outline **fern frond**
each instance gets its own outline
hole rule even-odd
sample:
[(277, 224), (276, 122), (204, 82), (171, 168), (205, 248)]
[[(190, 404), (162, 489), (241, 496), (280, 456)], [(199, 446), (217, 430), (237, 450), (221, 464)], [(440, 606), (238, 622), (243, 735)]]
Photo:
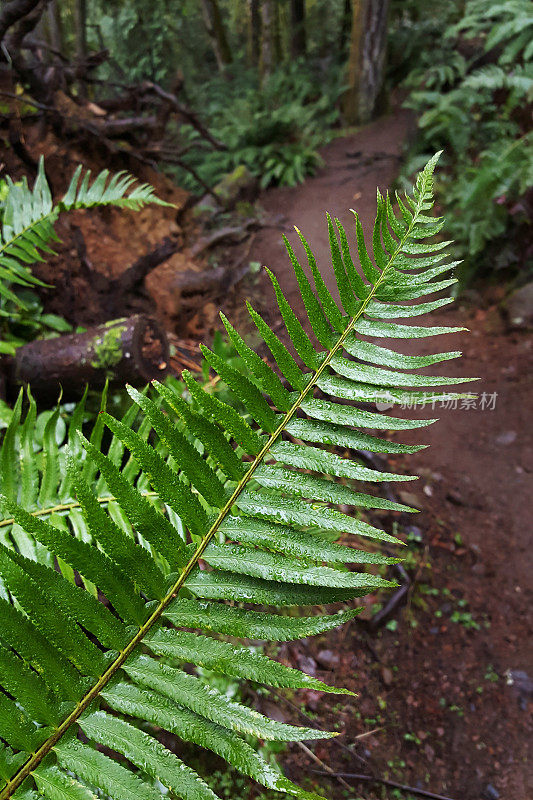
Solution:
[(526, 101), (530, 100), (533, 94), (533, 64), (517, 65), (510, 72), (498, 65), (492, 64), (477, 69), (465, 78), (462, 85), (462, 89), (472, 91), (481, 91), (486, 90), (492, 92), (502, 89), (511, 90), (516, 93), (517, 99), (522, 96)]
[(469, 0), (466, 4), (465, 12), (461, 20), (455, 27), (458, 32), (462, 32), (469, 38), (481, 36), (485, 38), (485, 52), (498, 47), (502, 49), (498, 59), (501, 64), (510, 64), (521, 55), (525, 63), (533, 54), (532, 40), (533, 26), (533, 16), (530, 0), (489, 0)]
[(54, 205), (44, 169), (44, 161), (41, 156), (34, 188), (30, 189), (25, 178), (15, 185), (8, 177), (8, 191), (3, 204), (0, 231), (0, 295), (22, 306), (20, 300), (10, 288), (8, 284), (27, 285), (45, 285), (31, 272), (31, 265), (43, 259), (43, 253), (51, 253), (50, 244), (58, 240), (54, 230), (54, 224), (61, 212), (77, 209), (86, 209), (109, 205), (136, 210), (148, 203), (169, 205), (155, 196), (153, 188), (147, 184), (137, 184), (133, 177), (123, 172), (115, 174), (109, 179), (109, 170), (104, 170), (91, 182), (91, 170), (83, 172), (82, 167), (78, 167), (63, 198)]
[[(223, 317), (226, 328), (249, 373), (245, 375), (205, 348), (203, 355), (247, 413), (241, 414), (186, 374), (187, 400), (156, 382), (156, 400), (130, 389), (134, 407), (146, 415), (136, 430), (133, 410), (121, 421), (102, 413), (89, 440), (72, 433), (66, 485), (78, 504), (60, 523), (39, 513), (39, 498), (50, 499), (58, 477), (52, 466), (57, 457), (52, 416), (46, 436), (50, 474), (46, 490), (37, 490), (34, 473), (25, 471), (25, 489), (36, 511), (22, 509), (18, 477), (4, 484), (4, 510), (47, 557), (17, 550), (14, 531), (0, 548), (1, 605), (0, 650), (0, 748), (1, 800), (38, 791), (47, 797), (86, 798), (94, 791), (119, 800), (162, 797), (161, 785), (175, 796), (195, 800), (214, 796), (203, 780), (158, 741), (158, 728), (207, 748), (265, 786), (303, 798), (315, 797), (276, 773), (253, 750), (244, 737), (289, 741), (324, 738), (332, 734), (274, 721), (218, 691), (184, 667), (188, 664), (278, 687), (305, 687), (346, 693), (224, 638), (287, 640), (323, 632), (354, 617), (357, 608), (326, 616), (296, 617), (257, 610), (257, 606), (295, 607), (350, 601), (369, 592), (394, 585), (373, 572), (373, 565), (395, 563), (396, 557), (376, 552), (375, 543), (401, 544), (396, 538), (346, 510), (375, 508), (408, 511), (407, 507), (359, 490), (357, 483), (407, 478), (371, 470), (320, 445), (403, 453), (420, 449), (383, 438), (378, 432), (424, 427), (436, 420), (398, 418), (347, 403), (346, 399), (371, 402), (385, 394), (399, 404), (406, 388), (430, 389), (429, 398), (465, 396), (432, 392), (434, 387), (464, 379), (421, 376), (416, 370), (458, 356), (454, 351), (422, 357), (408, 356), (371, 343), (364, 337), (421, 338), (463, 329), (403, 325), (389, 320), (428, 312), (443, 302), (415, 302), (442, 287), (437, 277), (452, 268), (442, 257), (445, 244), (425, 241), (440, 230), (440, 221), (431, 216), (435, 156), (417, 178), (412, 195), (399, 200), (399, 216), (388, 197), (379, 194), (370, 254), (356, 217), (355, 234), (361, 272), (354, 266), (345, 230), (327, 218), (339, 303), (327, 288), (306, 240), (301, 236), (314, 285), (289, 249), (318, 348), (287, 302), (275, 277), (271, 277), (286, 332), (283, 343), (254, 309), (249, 311), (280, 372), (260, 360)], [(4, 440), (5, 460), (25, 449), (35, 412), (22, 425), (26, 430), (19, 446), (20, 402)], [(115, 436), (106, 454), (100, 450), (104, 423)], [(113, 502), (100, 503), (94, 488), (113, 496)]]

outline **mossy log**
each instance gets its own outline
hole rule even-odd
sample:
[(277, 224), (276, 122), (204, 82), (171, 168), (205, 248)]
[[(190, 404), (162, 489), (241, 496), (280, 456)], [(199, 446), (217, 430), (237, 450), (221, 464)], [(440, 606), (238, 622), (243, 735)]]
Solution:
[(101, 325), (89, 328), (83, 333), (64, 335), (51, 339), (34, 341), (17, 349), (13, 362), (13, 375), (15, 383), (30, 384), (33, 395), (44, 401), (56, 401), (61, 388), (65, 400), (78, 398), (88, 384), (91, 388), (101, 388), (108, 379), (112, 385), (122, 386), (127, 383), (140, 386), (156, 377), (160, 379), (166, 375), (169, 358), (169, 347), (166, 335), (153, 318), (143, 315), (135, 315), (127, 318), (114, 320)]

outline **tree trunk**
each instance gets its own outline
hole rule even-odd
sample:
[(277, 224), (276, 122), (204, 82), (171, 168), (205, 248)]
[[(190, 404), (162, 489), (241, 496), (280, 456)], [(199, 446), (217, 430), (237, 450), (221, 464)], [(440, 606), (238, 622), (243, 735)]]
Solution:
[[(86, 0), (76, 0), (74, 17), (75, 27), (75, 34), (76, 60), (77, 68), (80, 73), (84, 72), (87, 59), (87, 9)], [(86, 97), (86, 86), (83, 80), (79, 80), (77, 85), (79, 97)]]
[(275, 61), (276, 41), (276, 15), (275, 0), (262, 0), (261, 5), (261, 46), (260, 69), (262, 80), (266, 79), (273, 71)]
[(56, 52), (62, 52), (63, 48), (63, 40), (61, 19), (57, 0), (51, 0), (47, 9), (47, 26), (49, 34), (51, 47), (52, 46)]
[(202, 8), (205, 26), (212, 43), (219, 70), (223, 72), (228, 65), (232, 63), (232, 54), (227, 39), (219, 6), (217, 0), (202, 0)]
[(37, 340), (19, 348), (14, 357), (14, 377), (17, 383), (30, 383), (34, 394), (45, 401), (55, 401), (62, 387), (64, 400), (74, 399), (82, 394), (87, 383), (93, 388), (101, 388), (107, 379), (123, 387), (126, 382), (141, 386), (155, 378), (163, 378), (166, 374), (169, 357), (169, 347), (166, 335), (152, 319), (141, 314), (87, 329), (84, 333), (67, 335), (45, 340)]
[(343, 98), (343, 113), (348, 124), (364, 123), (370, 120), (374, 112), (383, 85), (389, 0), (353, 0), (351, 43), (348, 65), (348, 88)]
[(261, 44), (261, 17), (260, 0), (248, 0), (249, 12), (249, 24), (248, 47), (248, 60), (250, 65), (255, 67), (259, 65)]
[(294, 59), (306, 55), (306, 39), (305, 16), (305, 0), (291, 0), (291, 55)]

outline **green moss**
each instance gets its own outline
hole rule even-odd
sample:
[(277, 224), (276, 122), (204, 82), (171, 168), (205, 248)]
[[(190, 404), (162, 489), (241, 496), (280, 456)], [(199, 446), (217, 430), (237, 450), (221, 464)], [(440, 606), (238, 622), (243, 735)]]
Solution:
[(126, 325), (120, 325), (113, 321), (103, 335), (95, 340), (93, 347), (94, 356), (90, 365), (96, 369), (106, 369), (115, 365), (121, 360), (123, 356), (121, 340), (123, 334), (126, 329)]

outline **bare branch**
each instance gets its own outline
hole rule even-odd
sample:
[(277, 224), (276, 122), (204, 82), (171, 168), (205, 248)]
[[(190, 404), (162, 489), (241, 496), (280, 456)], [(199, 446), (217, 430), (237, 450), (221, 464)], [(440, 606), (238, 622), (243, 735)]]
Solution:
[(4, 6), (0, 14), (0, 42), (3, 39), (8, 29), (32, 11), (39, 4), (40, 0), (13, 0)]
[(141, 89), (145, 92), (152, 92), (168, 103), (182, 116), (208, 141), (218, 150), (226, 150), (227, 146), (219, 140), (214, 137), (205, 127), (193, 111), (181, 103), (174, 94), (169, 93), (157, 84), (146, 81), (141, 85)]

